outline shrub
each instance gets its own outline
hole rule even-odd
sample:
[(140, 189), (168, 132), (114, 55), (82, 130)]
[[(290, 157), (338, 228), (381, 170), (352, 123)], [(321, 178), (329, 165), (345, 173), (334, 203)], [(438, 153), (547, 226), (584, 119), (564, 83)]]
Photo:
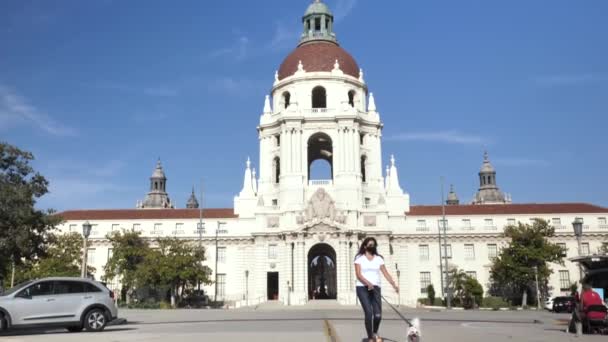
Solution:
[(487, 297), (483, 298), (483, 307), (493, 308), (491, 309), (497, 310), (500, 308), (506, 307), (510, 307), (510, 304), (500, 297), (495, 297), (489, 296), (491, 297)]
[(435, 290), (433, 285), (431, 284), (429, 284), (426, 290), (427, 290), (427, 293), (428, 303), (434, 303), (435, 301)]

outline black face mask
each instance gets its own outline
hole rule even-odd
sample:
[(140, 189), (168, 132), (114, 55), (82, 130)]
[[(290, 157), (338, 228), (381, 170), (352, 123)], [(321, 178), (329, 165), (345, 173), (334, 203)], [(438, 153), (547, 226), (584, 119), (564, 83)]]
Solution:
[(374, 246), (367, 246), (366, 249), (366, 251), (372, 254), (376, 254), (376, 247)]

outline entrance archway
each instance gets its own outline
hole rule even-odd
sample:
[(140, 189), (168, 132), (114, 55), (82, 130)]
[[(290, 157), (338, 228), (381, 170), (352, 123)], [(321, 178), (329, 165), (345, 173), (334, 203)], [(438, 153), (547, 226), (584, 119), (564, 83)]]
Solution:
[(336, 256), (336, 251), (329, 245), (324, 243), (320, 243), (313, 246), (308, 253), (308, 281), (309, 299), (337, 299), (337, 279)]

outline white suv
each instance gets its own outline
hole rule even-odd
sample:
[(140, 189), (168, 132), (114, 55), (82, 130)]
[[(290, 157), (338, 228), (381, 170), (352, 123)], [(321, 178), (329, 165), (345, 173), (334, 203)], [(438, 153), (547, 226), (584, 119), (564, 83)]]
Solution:
[(114, 300), (114, 293), (108, 289), (101, 283), (83, 278), (71, 278), (47, 278), (26, 282), (15, 287), (0, 295), (0, 331), (11, 328), (19, 328), (47, 326), (58, 326), (67, 328), (70, 332), (76, 332), (85, 329), (89, 331), (102, 331), (109, 322), (117, 318), (117, 310)]

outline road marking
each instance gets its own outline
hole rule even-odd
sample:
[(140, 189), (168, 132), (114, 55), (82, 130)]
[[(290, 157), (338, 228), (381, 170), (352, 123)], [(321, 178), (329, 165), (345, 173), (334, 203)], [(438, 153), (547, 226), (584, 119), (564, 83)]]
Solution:
[(323, 322), (324, 328), (323, 330), (328, 342), (341, 342), (341, 340), (338, 336), (336, 331), (333, 325), (329, 320), (325, 319)]

